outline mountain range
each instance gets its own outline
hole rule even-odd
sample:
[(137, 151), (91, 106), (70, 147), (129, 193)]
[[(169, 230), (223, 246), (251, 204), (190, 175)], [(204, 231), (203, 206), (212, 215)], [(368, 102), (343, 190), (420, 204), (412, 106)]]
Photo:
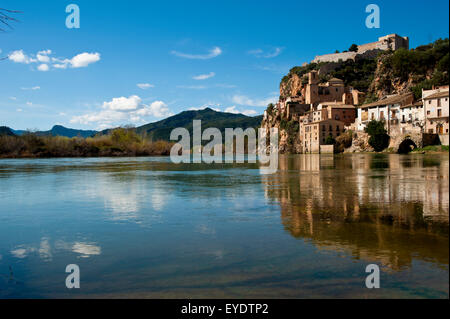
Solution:
[[(202, 130), (213, 127), (219, 129), (224, 136), (225, 128), (255, 128), (260, 127), (263, 115), (252, 117), (240, 114), (221, 112), (216, 111), (210, 108), (206, 108), (201, 110), (184, 111), (178, 114), (156, 122), (143, 125), (135, 128), (137, 133), (153, 141), (162, 140), (169, 141), (171, 131), (176, 128), (181, 127), (186, 128), (192, 135), (193, 120), (202, 120)], [(112, 129), (100, 131), (71, 129), (60, 125), (55, 125), (51, 130), (34, 132), (37, 136), (64, 136), (70, 138), (80, 136), (84, 138), (99, 135), (108, 134)], [(4, 126), (0, 128), (0, 135), (22, 135), (28, 131), (15, 130)]]

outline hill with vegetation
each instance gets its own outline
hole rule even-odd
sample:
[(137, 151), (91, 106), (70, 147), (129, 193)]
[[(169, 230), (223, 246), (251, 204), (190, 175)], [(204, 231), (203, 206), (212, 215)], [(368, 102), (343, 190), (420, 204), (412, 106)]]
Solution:
[(14, 132), (8, 127), (2, 126), (0, 126), (0, 136), (15, 136)]
[[(184, 111), (178, 114), (162, 120), (135, 128), (137, 134), (151, 141), (170, 141), (170, 134), (173, 129), (181, 127), (182, 128), (186, 128), (192, 136), (193, 128), (193, 120), (201, 120), (202, 131), (208, 128), (218, 128), (224, 137), (225, 135), (225, 128), (241, 128), (245, 130), (247, 128), (259, 128), (263, 117), (259, 116), (252, 117), (241, 114), (228, 113), (216, 111), (210, 108), (205, 109), (201, 110)], [(112, 130), (104, 130), (98, 134), (101, 135), (107, 134)]]
[[(51, 130), (45, 131), (38, 131), (32, 132), (36, 135), (41, 136), (59, 136), (72, 138), (73, 137), (81, 137), (86, 138), (94, 135), (98, 133), (98, 131), (92, 130), (83, 130), (68, 128), (65, 127), (60, 125), (54, 125)], [(9, 129), (16, 135), (23, 135), (31, 132), (24, 130), (17, 130)]]
[(372, 102), (389, 94), (400, 94), (414, 91), (416, 98), (420, 98), (422, 89), (431, 89), (433, 85), (444, 85), (449, 83), (449, 38), (436, 40), (432, 43), (408, 50), (402, 48), (395, 51), (381, 51), (376, 58), (370, 58), (333, 62), (310, 63), (303, 66), (297, 66), (292, 68), (287, 75), (282, 78), (280, 85), (280, 97), (284, 98), (301, 95), (301, 91), (308, 82), (307, 73), (313, 70), (319, 71), (319, 78), (322, 84), (335, 77), (343, 80), (346, 86), (350, 86), (367, 94), (364, 103)]

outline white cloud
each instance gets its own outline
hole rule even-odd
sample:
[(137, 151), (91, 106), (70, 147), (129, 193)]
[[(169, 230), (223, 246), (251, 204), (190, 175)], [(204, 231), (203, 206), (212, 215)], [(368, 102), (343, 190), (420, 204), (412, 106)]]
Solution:
[(238, 113), (243, 114), (249, 116), (253, 116), (257, 114), (257, 112), (253, 110), (248, 110), (240, 111), (235, 107), (237, 106), (230, 106), (224, 110), (224, 112), (229, 113), (240, 114)]
[(252, 55), (258, 58), (272, 58), (276, 57), (282, 53), (283, 49), (284, 48), (278, 47), (277, 47), (272, 50), (273, 51), (266, 52), (261, 49), (257, 49), (249, 51), (248, 50), (248, 54)]
[(13, 52), (8, 56), (9, 60), (10, 60), (16, 63), (20, 63), (29, 64), (37, 61), (26, 55), (23, 51), (24, 50), (17, 50)]
[(205, 89), (208, 87), (201, 85), (187, 85), (189, 86), (184, 85), (180, 85), (176, 87), (179, 88), (184, 89), (188, 89), (199, 90)]
[(38, 66), (38, 70), (44, 72), (49, 71), (49, 66), (46, 64), (42, 64)]
[(85, 52), (77, 55), (73, 57), (70, 61), (72, 68), (78, 68), (87, 67), (89, 64), (97, 62), (100, 60), (100, 54), (98, 53), (89, 53)]
[(27, 107), (28, 106), (32, 106), (34, 104), (31, 102), (26, 102)]
[(35, 86), (33, 87), (28, 87), (30, 88), (24, 87), (20, 88), (23, 90), (40, 90), (40, 86)]
[(48, 56), (53, 52), (50, 50), (42, 50), (44, 51), (39, 51), (36, 56), (38, 61), (43, 63), (47, 63), (50, 62), (50, 58)]
[(215, 73), (213, 72), (211, 72), (207, 74), (201, 74), (193, 77), (194, 80), (205, 80), (211, 78), (215, 76)]
[(241, 105), (257, 107), (264, 107), (266, 106), (270, 103), (276, 103), (276, 102), (278, 98), (275, 96), (260, 100), (256, 100), (246, 97), (248, 96), (242, 95), (234, 95), (232, 98), (232, 102)]
[(107, 109), (115, 111), (132, 111), (137, 109), (141, 103), (142, 99), (138, 96), (134, 95), (128, 98), (124, 97), (114, 98), (109, 102), (104, 102), (102, 108)]
[(110, 101), (102, 103), (102, 110), (72, 117), (70, 121), (72, 123), (84, 124), (85, 125), (96, 123), (99, 128), (108, 128), (120, 125), (132, 123), (139, 123), (144, 121), (148, 117), (162, 118), (172, 115), (169, 109), (165, 103), (161, 101), (155, 101), (149, 105), (143, 104), (141, 98), (138, 96), (134, 95), (129, 97), (122, 97), (114, 98)]
[(172, 115), (167, 106), (164, 102), (160, 101), (156, 101), (148, 105), (143, 108), (139, 109), (136, 113), (137, 115), (142, 116), (151, 116), (159, 118), (165, 117), (171, 115)]
[(37, 54), (29, 56), (21, 50), (16, 50), (11, 53), (8, 57), (8, 59), (16, 63), (22, 63), (26, 64), (35, 63), (41, 63), (38, 68), (38, 70), (43, 71), (49, 71), (49, 66), (48, 64), (52, 63), (52, 67), (58, 69), (65, 69), (69, 67), (74, 68), (81, 68), (86, 67), (90, 64), (100, 61), (101, 57), (100, 53), (92, 53), (84, 52), (76, 55), (70, 59), (65, 58), (63, 59), (52, 57), (51, 59), (52, 50), (40, 50)]
[(12, 96), (11, 95), (10, 99), (15, 101), (18, 99), (16, 97)]
[(171, 51), (171, 55), (172, 54), (176, 56), (188, 59), (197, 59), (204, 60), (214, 58), (222, 54), (222, 51), (220, 47), (214, 47), (214, 48), (210, 50), (208, 54), (200, 55), (202, 54), (189, 54), (176, 51)]
[(145, 83), (140, 83), (136, 85), (138, 86), (138, 87), (144, 90), (151, 88), (155, 87), (154, 86), (153, 84)]
[(19, 108), (15, 111), (20, 112), (24, 111), (20, 108)]

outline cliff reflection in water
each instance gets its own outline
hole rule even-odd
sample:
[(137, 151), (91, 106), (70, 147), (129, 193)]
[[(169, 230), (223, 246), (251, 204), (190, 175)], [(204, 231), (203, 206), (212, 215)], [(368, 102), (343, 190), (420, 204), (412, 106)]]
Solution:
[(279, 174), (264, 178), (266, 196), (280, 203), (282, 222), (285, 228), (292, 236), (310, 241), (322, 249), (342, 250), (348, 252), (355, 258), (377, 262), (390, 269), (397, 270), (410, 267), (413, 259), (425, 260), (437, 263), (439, 267), (448, 267), (449, 257), (448, 225), (449, 217), (449, 162), (448, 155), (424, 155), (410, 156), (361, 154), (361, 155), (326, 156), (315, 155), (285, 156), (280, 158), (280, 170)]

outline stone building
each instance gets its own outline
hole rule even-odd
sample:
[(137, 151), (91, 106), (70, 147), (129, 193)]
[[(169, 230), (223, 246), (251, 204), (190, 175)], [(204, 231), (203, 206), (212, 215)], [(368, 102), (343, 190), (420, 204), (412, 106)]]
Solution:
[(401, 48), (409, 49), (409, 37), (402, 37), (396, 34), (391, 34), (378, 38), (378, 41), (361, 45), (358, 46), (358, 52), (346, 52), (330, 54), (316, 56), (312, 62), (316, 63), (323, 62), (336, 62), (350, 60), (348, 59), (355, 60), (359, 58), (371, 58), (375, 57), (381, 51), (391, 50), (395, 51)]
[(390, 134), (392, 126), (398, 126), (402, 107), (407, 106), (412, 106), (414, 102), (414, 97), (413, 93), (404, 93), (406, 94), (392, 95), (378, 101), (360, 106), (358, 109), (357, 125), (357, 129), (363, 131), (370, 120), (384, 121), (388, 134)]
[(322, 112), (322, 120), (328, 119), (332, 119), (344, 122), (344, 126), (348, 126), (355, 122), (356, 118), (356, 110), (355, 106), (348, 104), (344, 104), (337, 102), (327, 102), (318, 105), (317, 110)]
[(314, 121), (310, 122), (306, 118), (300, 127), (300, 140), (302, 148), (302, 153), (321, 153), (321, 145), (325, 145), (327, 137), (330, 136), (334, 138), (338, 137), (344, 130), (344, 123), (340, 121), (330, 119)]
[(352, 105), (348, 105), (337, 102), (328, 102), (320, 104), (300, 117), (299, 124), (299, 136), (302, 153), (322, 153), (328, 136), (335, 138), (337, 137), (345, 131), (345, 127), (355, 122), (356, 114), (356, 108)]
[(317, 71), (312, 71), (308, 73), (308, 83), (305, 89), (305, 104), (310, 104), (315, 107), (320, 103), (329, 102), (342, 102), (342, 104), (350, 104), (357, 105), (361, 96), (361, 92), (350, 87), (346, 87), (343, 80), (336, 78), (332, 78), (326, 83), (321, 83)]
[(444, 87), (440, 87), (432, 90), (422, 90), (422, 96), (424, 108), (425, 122), (425, 133), (438, 134), (440, 140), (443, 145), (449, 145), (449, 90), (448, 85)]

